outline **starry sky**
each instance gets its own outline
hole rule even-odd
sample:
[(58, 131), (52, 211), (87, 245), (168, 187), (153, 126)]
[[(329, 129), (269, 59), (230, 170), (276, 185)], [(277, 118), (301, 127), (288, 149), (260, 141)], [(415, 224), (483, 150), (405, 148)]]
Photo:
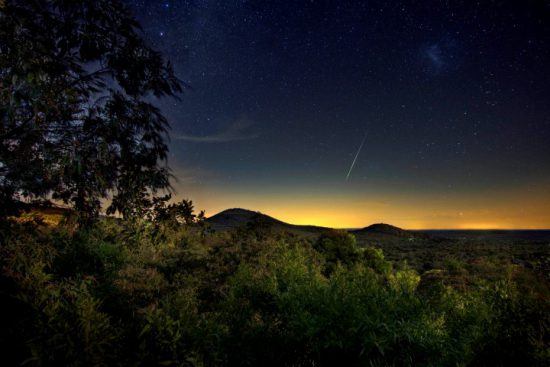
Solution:
[(171, 60), (179, 77), (189, 85), (181, 100), (156, 101), (171, 123), (169, 163), (177, 180), (174, 184), (178, 198), (189, 198), (209, 215), (234, 206), (260, 211), (291, 223), (324, 225), (335, 227), (359, 227), (381, 221), (407, 228), (550, 228), (550, 2), (546, 1), (274, 1), (143, 0), (126, 2), (140, 23), (147, 40)]

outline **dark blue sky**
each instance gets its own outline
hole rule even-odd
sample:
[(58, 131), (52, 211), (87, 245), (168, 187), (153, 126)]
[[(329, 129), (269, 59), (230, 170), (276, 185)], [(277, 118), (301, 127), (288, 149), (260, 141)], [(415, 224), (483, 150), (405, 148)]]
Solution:
[[(465, 226), (530, 227), (550, 227), (550, 85), (550, 3), (543, 1), (414, 1), (147, 1), (129, 1), (149, 40), (172, 61), (179, 76), (191, 86), (180, 101), (164, 101), (160, 104), (172, 124), (170, 165), (180, 180), (176, 185), (179, 195), (192, 198), (211, 214), (228, 206), (242, 206), (267, 212), (294, 222), (312, 222), (342, 227), (383, 220), (409, 227), (460, 227)], [(366, 140), (348, 180), (346, 175), (365, 133)]]

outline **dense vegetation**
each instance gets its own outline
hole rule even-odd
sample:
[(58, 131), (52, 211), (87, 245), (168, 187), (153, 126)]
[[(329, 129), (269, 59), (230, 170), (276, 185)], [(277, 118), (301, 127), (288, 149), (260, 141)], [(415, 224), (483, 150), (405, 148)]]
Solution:
[(19, 199), (49, 196), (74, 207), (82, 223), (91, 221), (99, 214), (101, 199), (110, 198), (109, 213), (117, 212), (124, 216), (139, 215), (142, 207), (150, 204), (150, 195), (169, 186), (169, 172), (165, 164), (168, 148), (165, 140), (168, 124), (161, 112), (151, 101), (156, 97), (175, 97), (183, 89), (170, 64), (159, 53), (148, 46), (141, 37), (139, 26), (120, 1), (105, 0), (83, 1), (49, 0), (0, 1), (0, 216), (11, 214), (18, 209)]
[[(406, 237), (387, 244), (394, 262), (386, 260), (378, 242), (357, 244), (353, 234), (331, 230), (315, 237), (272, 230), (267, 223), (255, 222), (229, 231), (213, 232), (205, 222), (203, 213), (195, 215), (191, 201), (169, 204), (170, 196), (158, 197), (158, 192), (169, 188), (169, 169), (165, 166), (167, 121), (151, 101), (156, 97), (175, 96), (183, 89), (167, 62), (141, 39), (138, 26), (120, 1), (0, 0), (0, 284), (2, 365), (71, 366), (163, 365), (188, 366), (332, 366), (336, 365), (401, 366), (549, 365), (550, 357), (548, 326), (550, 312), (548, 282), (538, 267), (532, 268), (503, 259), (484, 257), (466, 263), (457, 257), (432, 256), (424, 249), (412, 255)], [(73, 207), (61, 222), (24, 213), (24, 202), (50, 198)], [(102, 201), (108, 199), (107, 212), (119, 217), (99, 216)]]
[(106, 217), (90, 227), (80, 228), (69, 217), (57, 226), (41, 224), (39, 219), (5, 221), (2, 230), (2, 304), (7, 306), (2, 322), (2, 345), (9, 345), (2, 357), (12, 363), (26, 361), (34, 365), (176, 365), (187, 366), (304, 365), (424, 365), (428, 366), (483, 365), (511, 366), (524, 365), (547, 365), (549, 360), (548, 337), (549, 308), (547, 282), (529, 269), (514, 264), (500, 265), (498, 276), (485, 277), (468, 272), (451, 260), (447, 266), (420, 274), (403, 264), (386, 261), (382, 251), (373, 247), (358, 247), (353, 236), (345, 232), (329, 232), (314, 240), (305, 240), (298, 236), (270, 232), (268, 228), (251, 226), (220, 233), (211, 233), (201, 219), (193, 218), (185, 224), (179, 215), (153, 215), (148, 219), (127, 221)]

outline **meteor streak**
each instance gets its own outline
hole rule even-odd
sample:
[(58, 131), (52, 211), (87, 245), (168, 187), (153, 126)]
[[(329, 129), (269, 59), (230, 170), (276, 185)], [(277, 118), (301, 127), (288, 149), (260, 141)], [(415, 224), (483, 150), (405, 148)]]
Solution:
[(346, 177), (346, 180), (347, 182), (353, 169), (357, 159), (364, 144), (367, 136), (366, 133), (360, 145), (352, 162)]

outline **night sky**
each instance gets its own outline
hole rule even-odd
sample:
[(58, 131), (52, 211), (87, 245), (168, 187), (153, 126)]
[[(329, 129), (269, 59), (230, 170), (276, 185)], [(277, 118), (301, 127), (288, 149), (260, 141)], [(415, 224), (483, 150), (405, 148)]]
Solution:
[(180, 78), (190, 85), (180, 101), (166, 100), (158, 102), (172, 125), (169, 164), (178, 180), (174, 185), (179, 198), (190, 198), (210, 215), (227, 208), (240, 207), (257, 210), (292, 223), (325, 225), (336, 227), (358, 227), (381, 221), (408, 228), (550, 228), (550, 1), (287, 1), (141, 1), (127, 1), (143, 28), (145, 38), (171, 60)]

